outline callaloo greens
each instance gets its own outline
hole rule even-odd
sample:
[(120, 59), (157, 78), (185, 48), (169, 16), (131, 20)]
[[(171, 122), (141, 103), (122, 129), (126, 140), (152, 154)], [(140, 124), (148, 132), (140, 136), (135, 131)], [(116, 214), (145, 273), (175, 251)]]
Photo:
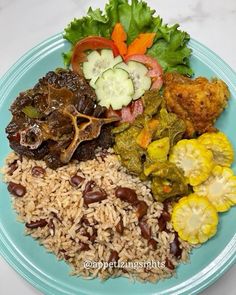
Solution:
[[(143, 180), (150, 180), (151, 182), (153, 196), (159, 201), (163, 201), (168, 198), (179, 195), (183, 195), (188, 193), (188, 188), (182, 171), (174, 164), (166, 160), (171, 146), (181, 139), (185, 131), (185, 123), (174, 114), (166, 111), (163, 99), (158, 91), (146, 91), (142, 99), (144, 106), (144, 112), (136, 118), (136, 120), (131, 124), (124, 123), (113, 129), (114, 138), (115, 142), (114, 147), (115, 152), (118, 154), (123, 165), (131, 174), (138, 175)], [(150, 136), (147, 146), (143, 145)], [(149, 124), (152, 122), (157, 122), (157, 124)], [(152, 145), (156, 145), (152, 151)]]
[[(128, 0), (110, 0), (106, 5), (103, 13), (99, 8), (94, 10), (90, 7), (86, 16), (82, 18), (73, 20), (65, 29), (64, 34), (64, 38), (70, 42), (73, 48), (76, 43), (87, 36), (101, 36), (110, 39), (112, 31), (116, 23), (120, 22), (123, 26), (127, 34), (127, 43), (129, 44), (141, 33), (152, 32), (157, 33), (152, 47), (148, 50), (147, 54), (158, 60), (158, 61), (165, 71), (176, 71), (182, 74), (191, 76), (193, 72), (189, 64), (189, 58), (191, 54), (191, 50), (186, 46), (190, 38), (186, 32), (179, 30), (179, 25), (170, 26), (163, 24), (162, 20), (159, 16), (155, 16), (155, 10), (152, 10), (145, 2), (137, 0), (132, 0), (130, 4)], [(65, 64), (69, 66), (71, 57), (71, 51), (63, 54)]]

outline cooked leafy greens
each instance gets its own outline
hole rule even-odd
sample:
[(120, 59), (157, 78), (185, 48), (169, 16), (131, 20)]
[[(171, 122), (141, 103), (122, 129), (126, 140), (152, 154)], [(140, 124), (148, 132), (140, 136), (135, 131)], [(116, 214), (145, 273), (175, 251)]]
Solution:
[(170, 144), (171, 148), (174, 145), (182, 138), (186, 128), (184, 121), (182, 119), (178, 118), (176, 114), (172, 113), (168, 113), (166, 109), (164, 108), (163, 107), (160, 111), (159, 120), (159, 127), (156, 132), (155, 137), (155, 139), (160, 139), (166, 137), (170, 138)]
[[(129, 45), (140, 33), (151, 32), (156, 32), (156, 37), (153, 45), (148, 51), (149, 55), (157, 59), (165, 71), (176, 71), (182, 74), (191, 76), (193, 72), (189, 64), (189, 58), (191, 54), (191, 50), (186, 46), (190, 38), (188, 34), (180, 30), (178, 24), (171, 26), (166, 25), (162, 23), (162, 19), (158, 16), (154, 16), (156, 10), (152, 10), (144, 1), (132, 0), (130, 4), (128, 0), (111, 0), (106, 4), (104, 12), (99, 9), (94, 10), (90, 7), (86, 16), (82, 18), (73, 20), (65, 29), (64, 34), (64, 38), (72, 44), (72, 48), (78, 41), (86, 37), (95, 35), (110, 38), (114, 26), (117, 22), (121, 22), (127, 34), (127, 41)], [(63, 54), (65, 64), (69, 65), (71, 57), (71, 51)]]
[[(185, 123), (173, 113), (168, 113), (165, 107), (161, 94), (157, 91), (146, 91), (142, 99), (144, 106), (144, 113), (138, 116), (133, 123), (124, 123), (113, 129), (115, 141), (114, 149), (120, 158), (122, 164), (126, 167), (129, 172), (138, 176), (143, 180), (150, 180), (151, 182), (153, 196), (158, 200), (161, 201), (173, 196), (182, 195), (188, 192), (188, 188), (183, 173), (174, 165), (166, 160), (169, 150), (169, 148), (182, 138), (185, 131)], [(157, 122), (155, 129), (151, 136), (150, 142), (146, 149), (145, 145), (140, 145), (139, 137), (148, 127), (152, 121)], [(154, 145), (154, 153), (151, 146), (159, 143), (158, 148)], [(147, 131), (145, 138), (150, 135)], [(164, 146), (161, 149), (161, 145), (166, 145), (166, 150)], [(160, 154), (158, 156), (157, 154), (159, 150)]]
[(170, 161), (152, 163), (148, 160), (144, 165), (144, 171), (149, 173), (149, 177), (151, 180), (151, 187), (153, 196), (159, 201), (163, 201), (168, 198), (188, 194), (188, 185), (186, 184), (184, 175), (182, 171), (175, 165), (169, 162)]
[(148, 90), (150, 91), (146, 91), (142, 97), (142, 101), (144, 106), (144, 111), (143, 113), (144, 117), (152, 118), (158, 112), (163, 101), (163, 100), (159, 92), (155, 90)]
[(115, 143), (114, 147), (113, 147), (115, 151), (119, 156), (122, 163), (132, 174), (139, 175), (143, 172), (142, 157), (143, 156), (145, 155), (145, 151), (136, 143), (136, 139), (142, 128), (142, 125), (136, 124), (134, 124), (125, 130), (119, 133), (117, 133), (119, 131), (115, 128), (112, 133), (116, 133), (115, 137)]
[(143, 156), (145, 160), (146, 151), (139, 146), (137, 142), (137, 138), (141, 131), (158, 111), (162, 102), (162, 98), (157, 91), (147, 91), (142, 98), (144, 106), (144, 113), (138, 117), (132, 124), (122, 123), (117, 127), (113, 129), (113, 133), (115, 136), (115, 143), (114, 148), (115, 152), (119, 155), (122, 163), (130, 172), (136, 175), (142, 174), (143, 170)]

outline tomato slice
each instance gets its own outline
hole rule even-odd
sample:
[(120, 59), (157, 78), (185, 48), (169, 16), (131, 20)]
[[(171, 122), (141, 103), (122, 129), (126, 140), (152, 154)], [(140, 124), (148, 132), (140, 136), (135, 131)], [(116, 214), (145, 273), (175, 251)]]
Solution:
[(122, 108), (121, 110), (115, 111), (110, 108), (107, 112), (106, 115), (108, 117), (119, 117), (120, 119), (120, 123), (127, 122), (131, 123), (135, 120), (138, 115), (142, 114), (144, 109), (143, 107), (143, 103), (141, 99), (139, 99), (134, 101), (127, 106)]
[(127, 122), (131, 123), (136, 119), (138, 115), (142, 114), (144, 109), (143, 108), (143, 104), (141, 99), (140, 99), (133, 101), (130, 105), (121, 109), (121, 122)]
[(107, 39), (103, 37), (95, 36), (91, 36), (83, 39), (77, 42), (73, 50), (71, 62), (73, 71), (77, 73), (82, 74), (82, 71), (80, 67), (80, 63), (86, 61), (86, 56), (85, 51), (93, 49), (92, 50), (108, 48), (112, 50), (115, 57), (119, 55), (119, 51), (118, 49), (112, 40)]
[(125, 62), (127, 62), (131, 60), (136, 61), (142, 63), (147, 66), (148, 70), (149, 68), (148, 74), (152, 79), (152, 85), (151, 89), (159, 89), (161, 88), (163, 84), (163, 80), (162, 76), (163, 74), (163, 70), (159, 63), (158, 64), (157, 60), (149, 56), (145, 55), (138, 54), (134, 54), (134, 55), (127, 56), (125, 59)]

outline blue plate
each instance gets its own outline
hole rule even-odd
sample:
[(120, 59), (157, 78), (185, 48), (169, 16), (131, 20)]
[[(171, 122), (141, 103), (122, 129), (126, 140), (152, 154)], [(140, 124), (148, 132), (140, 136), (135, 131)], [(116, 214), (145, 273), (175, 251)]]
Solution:
[[(11, 208), (11, 200), (5, 184), (0, 183), (0, 250), (1, 254), (15, 270), (45, 294), (55, 294), (59, 295), (66, 294), (103, 294), (140, 294), (162, 294), (195, 294), (201, 291), (218, 278), (233, 264), (236, 258), (236, 229), (235, 225), (236, 215), (236, 208), (232, 208), (228, 213), (221, 214), (219, 228), (216, 236), (200, 248), (194, 250), (189, 264), (181, 265), (177, 270), (177, 277), (162, 281), (156, 284), (146, 283), (133, 283), (124, 278), (111, 279), (103, 283), (96, 279), (91, 281), (69, 276), (69, 267), (66, 263), (57, 261), (55, 256), (49, 254), (35, 241), (30, 237), (24, 235), (24, 225), (16, 221), (16, 214)], [(1, 166), (4, 164), (4, 159), (10, 151), (4, 130), (11, 117), (8, 108), (19, 92), (32, 87), (40, 77), (50, 70), (62, 66), (61, 53), (68, 49), (69, 45), (63, 40), (62, 35), (58, 34), (35, 47), (20, 59), (5, 75), (0, 82), (0, 114), (1, 122), (0, 127), (1, 145), (0, 152)], [(227, 134), (233, 143), (236, 151), (236, 139), (235, 134), (236, 118), (235, 114), (236, 106), (236, 76), (230, 67), (211, 51), (192, 39), (189, 45), (193, 50), (193, 55), (191, 59), (191, 64), (196, 74), (210, 78), (216, 76), (224, 80), (229, 86), (232, 96), (229, 107), (217, 122), (217, 126)]]

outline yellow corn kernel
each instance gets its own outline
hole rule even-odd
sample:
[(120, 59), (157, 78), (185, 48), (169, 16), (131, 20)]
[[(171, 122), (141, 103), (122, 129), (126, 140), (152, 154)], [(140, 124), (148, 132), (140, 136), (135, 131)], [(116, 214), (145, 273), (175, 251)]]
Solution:
[(218, 133), (206, 133), (202, 135), (198, 138), (198, 141), (202, 144), (209, 150), (213, 153), (213, 159), (216, 164), (223, 166), (230, 167), (233, 162), (234, 158), (234, 152), (233, 147), (231, 143), (225, 134), (221, 132), (216, 132)]
[(230, 209), (231, 206), (236, 205), (236, 177), (231, 169), (226, 167), (219, 166), (215, 166), (211, 174), (207, 180), (199, 186), (194, 187), (194, 191), (199, 195), (206, 197), (211, 202), (218, 212), (224, 212)]
[(179, 168), (183, 170), (186, 180), (189, 184), (193, 186), (198, 185), (203, 182), (208, 178), (213, 167), (213, 153), (206, 148), (195, 139), (191, 139), (189, 140), (185, 139), (178, 142), (173, 148), (170, 154), (169, 161), (175, 164)]
[(178, 234), (181, 239), (187, 241), (192, 244), (197, 244), (205, 242), (213, 236), (214, 236), (217, 230), (218, 219), (218, 215), (216, 210), (213, 205), (209, 202), (207, 198), (199, 196), (195, 194), (191, 194), (191, 195), (181, 198), (175, 206), (174, 206), (172, 214), (172, 223), (175, 230)]

